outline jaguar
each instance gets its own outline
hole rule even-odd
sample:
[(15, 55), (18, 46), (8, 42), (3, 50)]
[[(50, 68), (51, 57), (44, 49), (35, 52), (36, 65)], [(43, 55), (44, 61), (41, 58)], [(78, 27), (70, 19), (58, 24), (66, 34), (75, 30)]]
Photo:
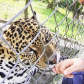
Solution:
[[(24, 84), (26, 82), (28, 83), (31, 78), (35, 73), (41, 70), (41, 71), (48, 70), (50, 69), (49, 65), (52, 65), (58, 62), (60, 57), (60, 52), (57, 48), (54, 40), (52, 40), (53, 38), (53, 33), (47, 27), (43, 25), (39, 26), (38, 22), (37, 21), (33, 15), (31, 18), (27, 18), (19, 19), (18, 21), (12, 22), (12, 23), (8, 29), (4, 30), (3, 34), (3, 38), (0, 41), (0, 83), (5, 84)], [(4, 39), (11, 45), (13, 49), (10, 48), (5, 41), (3, 41)], [(14, 67), (16, 63), (18, 58), (19, 58), (19, 61), (14, 69), (13, 68)], [(9, 73), (11, 69), (13, 69), (10, 74)], [(23, 51), (24, 50), (27, 46), (27, 49)], [(6, 75), (7, 77), (5, 80)], [(37, 35), (38, 33), (38, 37)], [(20, 53), (21, 52), (23, 53)]]

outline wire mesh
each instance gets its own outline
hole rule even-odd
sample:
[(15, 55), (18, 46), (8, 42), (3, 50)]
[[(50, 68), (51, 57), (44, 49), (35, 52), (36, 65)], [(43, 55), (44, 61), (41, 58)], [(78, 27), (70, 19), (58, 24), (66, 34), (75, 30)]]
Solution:
[[(79, 6), (78, 9), (74, 9), (75, 13), (73, 17), (69, 22), (68, 18), (69, 20), (69, 15), (70, 15), (72, 11), (72, 7), (75, 7), (77, 2), (77, 0), (76, 0), (70, 5), (69, 6), (68, 0), (66, 0), (67, 4), (67, 6), (65, 10), (66, 11), (66, 15), (61, 20), (61, 21), (60, 23), (58, 19), (61, 17), (58, 17), (57, 12), (59, 12), (60, 3), (62, 3), (62, 0), (60, 0), (55, 3), (54, 4), (54, 8), (53, 8), (54, 10), (46, 20), (41, 23), (39, 23), (39, 22), (36, 16), (35, 17), (33, 6), (30, 4), (34, 1), (32, 0), (30, 0), (28, 4), (17, 14), (10, 20), (4, 24), (4, 25), (0, 27), (0, 41), (1, 39), (16, 53), (16, 57), (17, 59), (15, 64), (11, 70), (9, 70), (8, 74), (4, 77), (2, 81), (0, 81), (0, 84), (3, 84), (5, 82), (5, 84), (7, 83), (5, 81), (8, 77), (16, 67), (19, 64), (17, 63), (21, 63), (24, 67), (26, 70), (25, 74), (26, 72), (28, 75), (24, 83), (22, 84), (28, 84), (26, 83), (31, 84), (59, 84), (59, 80), (60, 81), (62, 77), (61, 75), (52, 75), (52, 74), (50, 71), (48, 75), (45, 75), (47, 67), (45, 69), (42, 73), (38, 73), (33, 76), (32, 76), (28, 73), (34, 68), (37, 63), (41, 58), (45, 52), (46, 48), (46, 46), (50, 44), (52, 41), (53, 40), (55, 41), (60, 51), (63, 56), (68, 56), (70, 58), (74, 57), (77, 54), (81, 47), (83, 47), (83, 43), (84, 41), (83, 36), (84, 36), (83, 32), (84, 32), (83, 26), (84, 26), (82, 19), (81, 21), (82, 13), (81, 11), (80, 14), (80, 19), (78, 16), (78, 11), (82, 9), (82, 5)], [(18, 53), (8, 42), (3, 36), (3, 31), (4, 33), (3, 29), (8, 25), (23, 12), (29, 5), (30, 7), (30, 8), (38, 24), (38, 26), (39, 30), (37, 35), (35, 37), (22, 51)], [(41, 55), (37, 60), (31, 67), (30, 69), (27, 68), (25, 64), (21, 62), (19, 55), (23, 53), (23, 52), (29, 48), (29, 47), (37, 38), (39, 36), (42, 29), (41, 26), (45, 24), (53, 15), (55, 20), (55, 25), (56, 25), (54, 29), (55, 31), (55, 33), (53, 33), (53, 38), (45, 45), (42, 41), (44, 48), (43, 53)], [(30, 81), (27, 81), (30, 75), (31, 79)], [(46, 55), (46, 58), (48, 59), (48, 63), (49, 61), (49, 59)], [(60, 27), (64, 24), (63, 28)], [(49, 66), (49, 62), (48, 64)]]

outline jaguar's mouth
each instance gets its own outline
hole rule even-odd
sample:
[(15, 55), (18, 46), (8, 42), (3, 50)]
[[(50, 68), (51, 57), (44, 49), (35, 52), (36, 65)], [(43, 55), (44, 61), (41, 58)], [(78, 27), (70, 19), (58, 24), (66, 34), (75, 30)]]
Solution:
[(57, 58), (53, 58), (55, 59), (53, 61), (49, 61), (49, 63), (50, 65), (58, 63), (57, 62)]
[[(57, 74), (52, 72), (52, 68), (54, 68), (57, 62), (57, 57), (55, 55), (54, 58), (49, 61), (49, 63), (48, 67), (45, 68), (45, 73), (44, 74), (44, 75), (49, 74), (56, 75), (54, 74)], [(64, 60), (69, 58), (65, 56), (64, 56), (60, 56), (60, 57), (59, 61)], [(44, 71), (44, 70), (39, 71), (41, 72)]]
[(49, 68), (52, 69), (57, 63), (57, 58), (56, 57), (51, 61), (49, 61)]

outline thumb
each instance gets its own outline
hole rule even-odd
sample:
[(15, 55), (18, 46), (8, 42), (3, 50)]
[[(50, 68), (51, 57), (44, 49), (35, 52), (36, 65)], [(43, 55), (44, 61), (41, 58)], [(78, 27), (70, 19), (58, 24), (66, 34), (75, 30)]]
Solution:
[(68, 75), (77, 70), (76, 69), (73, 64), (72, 66), (71, 66), (64, 70), (64, 75)]

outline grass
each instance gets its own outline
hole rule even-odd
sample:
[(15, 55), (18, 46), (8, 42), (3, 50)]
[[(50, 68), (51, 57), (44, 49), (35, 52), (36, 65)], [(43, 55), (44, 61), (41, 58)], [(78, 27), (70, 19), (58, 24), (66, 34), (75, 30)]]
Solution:
[[(0, 11), (1, 15), (0, 13), (0, 19), (5, 19), (9, 20), (21, 10), (25, 5), (25, 0), (19, 0), (19, 3), (18, 1), (10, 0), (0, 0)], [(35, 11), (36, 11), (39, 22), (41, 23), (45, 21), (53, 11), (52, 9), (47, 9), (47, 3), (43, 3), (38, 1), (39, 0), (36, 0), (32, 2), (32, 6), (34, 10)], [(67, 34), (66, 35), (68, 36), (72, 34), (72, 30), (73, 32), (74, 33), (78, 30), (74, 29), (74, 32), (72, 28), (73, 27), (73, 23), (72, 23), (68, 26), (66, 25), (70, 23), (72, 19), (72, 14), (73, 16), (72, 12), (70, 12), (67, 18), (67, 22), (66, 19), (61, 23), (63, 24), (58, 25), (60, 26), (56, 28), (60, 30), (59, 31), (60, 35), (64, 35), (66, 31), (67, 31)], [(61, 8), (59, 7), (55, 14), (56, 16), (57, 24), (58, 24), (63, 20), (66, 15), (66, 9)], [(51, 31), (55, 32), (56, 23), (55, 20), (54, 15), (43, 25), (45, 25), (49, 28), (50, 28)], [(22, 14), (18, 16), (15, 20), (18, 20), (20, 18), (24, 18), (24, 13), (22, 13)], [(29, 10), (29, 16), (32, 16), (32, 13), (30, 7), (29, 8), (28, 12)], [(67, 30), (68, 29), (68, 32)]]
[[(16, 2), (12, 0), (0, 0), (0, 11), (1, 15), (0, 13), (0, 19), (5, 19), (9, 20), (16, 14), (24, 7), (24, 1)], [(20, 18), (22, 17), (17, 17)]]

